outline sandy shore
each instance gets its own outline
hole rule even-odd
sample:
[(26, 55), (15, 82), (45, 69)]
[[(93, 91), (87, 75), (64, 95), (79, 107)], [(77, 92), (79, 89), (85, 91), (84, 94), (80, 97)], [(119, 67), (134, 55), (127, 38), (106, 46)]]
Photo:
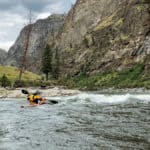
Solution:
[(62, 89), (63, 88), (55, 87), (56, 88), (45, 89), (31, 88), (17, 88), (12, 90), (10, 89), (0, 88), (0, 98), (23, 98), (27, 96), (21, 93), (21, 91), (22, 89), (26, 89), (27, 90), (31, 93), (33, 93), (37, 91), (38, 91), (42, 94), (39, 94), (44, 97), (62, 96), (65, 95), (73, 95), (78, 94), (81, 92), (78, 90)]

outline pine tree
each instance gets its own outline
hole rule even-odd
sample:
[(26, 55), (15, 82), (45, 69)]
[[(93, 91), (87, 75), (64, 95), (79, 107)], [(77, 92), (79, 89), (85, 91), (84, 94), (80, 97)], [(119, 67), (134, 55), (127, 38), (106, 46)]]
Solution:
[(52, 51), (50, 46), (49, 45), (45, 45), (47, 46), (45, 47), (42, 59), (42, 71), (45, 75), (46, 76), (46, 80), (48, 80), (49, 76), (49, 73), (52, 72), (52, 62), (51, 64), (52, 60)]

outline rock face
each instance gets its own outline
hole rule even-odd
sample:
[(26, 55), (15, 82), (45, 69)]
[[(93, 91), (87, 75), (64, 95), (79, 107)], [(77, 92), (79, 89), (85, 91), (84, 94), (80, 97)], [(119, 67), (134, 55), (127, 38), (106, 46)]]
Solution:
[(7, 52), (4, 50), (0, 49), (0, 65), (3, 65), (5, 60), (7, 56)]
[(92, 74), (114, 70), (122, 70), (131, 67), (137, 63), (144, 63), (148, 68), (150, 60), (150, 11), (149, 7), (150, 3), (149, 0), (114, 0), (77, 0), (76, 4), (69, 13), (65, 21), (64, 29), (60, 36), (57, 40), (57, 46), (60, 47), (60, 55), (61, 59), (60, 70), (62, 76), (72, 76), (77, 75), (83, 73)]
[[(150, 5), (150, 0), (82, 0), (78, 0), (74, 6), (70, 11), (66, 17), (62, 16), (52, 16), (49, 18), (44, 20), (40, 20), (33, 24), (31, 34), (27, 62), (31, 65), (32, 71), (38, 71), (41, 64), (41, 57), (43, 48), (47, 42), (50, 46), (53, 40), (52, 31), (55, 33), (54, 35), (55, 44), (53, 50), (53, 60), (56, 54), (55, 49), (57, 49), (59, 58), (59, 70), (61, 76), (71, 76), (83, 74), (93, 74), (110, 71), (123, 70), (132, 67), (137, 63), (141, 63), (145, 65), (145, 72), (149, 73), (150, 67)], [(7, 64), (15, 65), (19, 65), (20, 59), (23, 54), (26, 41), (26, 37), (27, 31), (29, 27), (27, 25), (21, 32), (15, 44), (10, 49), (8, 53)], [(51, 61), (56, 62), (56, 59)], [(28, 68), (31, 66), (28, 64)]]
[(47, 42), (47, 40), (51, 40), (56, 36), (63, 25), (65, 16), (64, 15), (60, 15), (54, 14), (56, 15), (52, 15), (46, 19), (40, 20), (39, 20), (35, 23), (31, 25), (29, 25), (23, 28), (21, 32), (14, 45), (10, 48), (8, 52), (8, 56), (6, 60), (6, 63), (7, 65), (18, 66), (21, 64), (22, 59), (25, 49), (27, 41), (27, 35), (30, 29), (31, 29), (29, 40), (29, 44), (27, 54), (26, 64), (29, 70), (35, 71), (40, 70), (41, 62), (41, 58), (43, 53), (43, 49), (44, 49)]

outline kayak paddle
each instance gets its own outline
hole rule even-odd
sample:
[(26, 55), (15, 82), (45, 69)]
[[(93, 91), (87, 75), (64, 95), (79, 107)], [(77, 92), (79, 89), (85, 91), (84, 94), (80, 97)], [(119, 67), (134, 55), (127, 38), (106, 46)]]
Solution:
[(29, 92), (27, 90), (23, 89), (20, 91), (24, 94), (29, 94)]

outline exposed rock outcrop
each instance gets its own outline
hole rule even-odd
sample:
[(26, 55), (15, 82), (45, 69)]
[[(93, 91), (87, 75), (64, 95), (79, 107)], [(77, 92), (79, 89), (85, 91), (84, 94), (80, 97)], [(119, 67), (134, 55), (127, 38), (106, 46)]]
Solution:
[(62, 61), (60, 67), (61, 71), (61, 75), (66, 76), (72, 76), (77, 75), (83, 73), (92, 74), (114, 70), (122, 70), (126, 68), (130, 68), (137, 63), (145, 63), (145, 66), (149, 66), (149, 61), (146, 60), (149, 58), (150, 52), (149, 31), (150, 33), (150, 12), (149, 8), (150, 2), (146, 0), (121, 0), (123, 1), (117, 0), (78, 0), (75, 5), (69, 13), (66, 19), (64, 29), (58, 41), (58, 45), (60, 48), (60, 55)]
[(14, 45), (10, 48), (8, 52), (8, 56), (6, 60), (6, 64), (8, 65), (19, 66), (21, 63), (22, 59), (25, 49), (27, 41), (27, 35), (30, 29), (31, 29), (31, 31), (29, 39), (29, 44), (27, 54), (26, 64), (29, 70), (35, 71), (40, 70), (41, 63), (41, 59), (43, 52), (44, 49), (47, 42), (47, 40), (52, 40), (58, 33), (62, 27), (64, 23), (64, 20), (65, 16), (63, 15), (59, 15), (55, 14), (53, 15), (52, 15), (46, 19), (39, 20), (35, 23), (30, 26), (30, 25), (27, 26), (23, 28), (21, 32)]
[[(71, 76), (83, 74), (94, 74), (103, 72), (119, 70), (123, 70), (129, 68), (133, 66), (137, 63), (141, 63), (145, 65), (145, 72), (149, 73), (150, 65), (150, 8), (150, 0), (82, 0), (78, 0), (74, 6), (66, 17), (62, 16), (52, 16), (47, 19), (38, 21), (32, 25), (32, 30), (31, 34), (27, 62), (31, 65), (32, 71), (40, 70), (42, 50), (46, 43), (52, 44), (52, 30), (55, 34), (54, 38), (58, 52), (59, 58), (59, 70), (61, 76)], [(8, 53), (7, 64), (15, 65), (19, 65), (20, 60), (24, 50), (24, 46), (26, 42), (26, 33), (29, 27), (25, 27), (22, 31), (15, 44), (11, 48)], [(55, 47), (52, 52), (55, 53)], [(28, 68), (31, 66), (28, 64)]]

